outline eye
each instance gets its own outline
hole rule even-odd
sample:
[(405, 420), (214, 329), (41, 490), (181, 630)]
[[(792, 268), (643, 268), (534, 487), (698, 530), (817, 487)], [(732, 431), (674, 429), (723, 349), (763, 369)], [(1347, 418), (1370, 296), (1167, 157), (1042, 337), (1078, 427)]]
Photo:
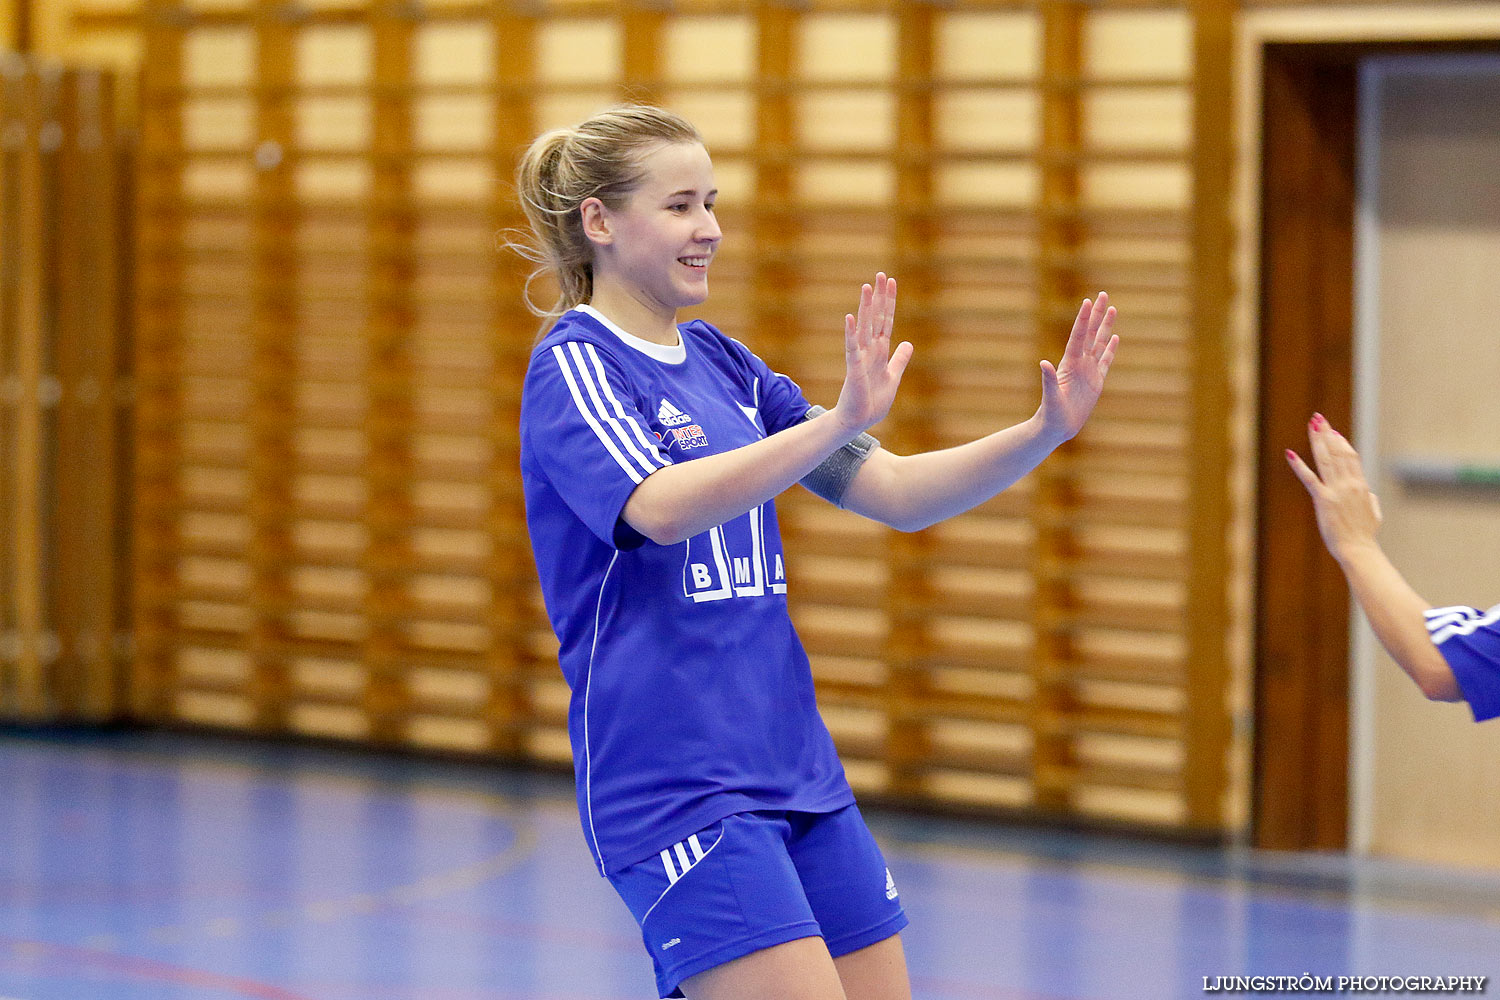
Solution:
[(669, 210), (678, 213), (683, 213), (687, 211), (689, 207), (686, 203), (679, 203), (669, 206)]
[(712, 212), (715, 210), (715, 202), (710, 201), (705, 203), (705, 207), (707, 211)]

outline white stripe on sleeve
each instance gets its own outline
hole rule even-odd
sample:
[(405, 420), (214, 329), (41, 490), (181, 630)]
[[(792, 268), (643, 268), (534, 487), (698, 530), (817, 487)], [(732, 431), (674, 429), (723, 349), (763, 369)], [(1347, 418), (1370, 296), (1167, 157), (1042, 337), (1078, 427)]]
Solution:
[(594, 343), (584, 343), (584, 349), (588, 355), (597, 374), (598, 383), (621, 422), (630, 429), (648, 456), (663, 464), (669, 464), (670, 460), (661, 455), (659, 451), (638, 421), (628, 415), (615, 395), (605, 373)]
[(1491, 608), (1482, 615), (1475, 616), (1471, 615), (1435, 630), (1431, 634), (1432, 641), (1436, 644), (1440, 644), (1455, 636), (1464, 635), (1470, 635), (1482, 628), (1493, 625), (1496, 621), (1500, 621), (1500, 605)]
[[(551, 349), (562, 372), (562, 381), (567, 382), (567, 388), (573, 396), (573, 403), (600, 443), (634, 484), (641, 482), (645, 477), (637, 466), (625, 457), (618, 445), (599, 422), (597, 412), (585, 398), (562, 346), (558, 345)], [(651, 467), (645, 472), (655, 472)]]
[(1447, 626), (1466, 620), (1475, 616), (1476, 612), (1470, 608), (1462, 608), (1434, 609), (1426, 612), (1426, 626), (1430, 632), (1436, 632)]
[(560, 344), (552, 349), (555, 357), (578, 410), (608, 452), (637, 485), (643, 481), (644, 475), (634, 464), (627, 460), (609, 434), (604, 430), (589, 403), (584, 397), (565, 353)]
[[(635, 435), (642, 433), (634, 420), (625, 414), (616, 400), (614, 406), (619, 415), (612, 414), (604, 399), (604, 395), (609, 393), (608, 383), (600, 366), (597, 380), (583, 354), (583, 346), (592, 349), (592, 345), (581, 345), (577, 342), (569, 342), (568, 346), (575, 364), (575, 372), (595, 407), (595, 412), (607, 425), (619, 442), (637, 463), (642, 471), (648, 475), (661, 466), (640, 453), (631, 439), (630, 427), (635, 425)], [(603, 380), (604, 387), (601, 391), (599, 380)], [(648, 452), (654, 455), (654, 449), (647, 447)]]

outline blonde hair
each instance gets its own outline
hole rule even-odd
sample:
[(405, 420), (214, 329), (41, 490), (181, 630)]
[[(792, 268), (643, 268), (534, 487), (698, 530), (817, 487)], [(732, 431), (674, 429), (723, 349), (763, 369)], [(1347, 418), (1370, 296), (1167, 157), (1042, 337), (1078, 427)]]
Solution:
[[(703, 142), (695, 126), (674, 112), (648, 105), (622, 105), (603, 111), (574, 127), (548, 131), (534, 140), (522, 158), (516, 173), (517, 194), (530, 228), (530, 239), (512, 240), (507, 245), (537, 266), (528, 277), (523, 295), (527, 309), (544, 318), (544, 328), (566, 311), (591, 299), (593, 291), (593, 246), (583, 231), (580, 205), (589, 198), (599, 198), (608, 208), (619, 209), (644, 177), (643, 158), (661, 143)], [(539, 308), (531, 299), (532, 282), (550, 272), (560, 285), (560, 296), (550, 309)]]

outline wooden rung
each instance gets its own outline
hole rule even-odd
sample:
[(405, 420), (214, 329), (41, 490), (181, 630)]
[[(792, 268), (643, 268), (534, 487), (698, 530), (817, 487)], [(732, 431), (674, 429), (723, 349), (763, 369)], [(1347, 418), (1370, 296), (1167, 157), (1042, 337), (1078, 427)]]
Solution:
[(1079, 788), (1085, 786), (1103, 786), (1169, 792), (1180, 792), (1182, 788), (1181, 775), (1142, 768), (1114, 765), (1090, 764), (1068, 766), (1050, 765), (1038, 771), (1037, 781), (1061, 788)]
[(1018, 699), (981, 698), (970, 695), (947, 694), (928, 692), (908, 710), (915, 720), (952, 719), (979, 722), (1003, 723), (1021, 726), (1027, 725), (1030, 720), (1030, 709), (1026, 701)]

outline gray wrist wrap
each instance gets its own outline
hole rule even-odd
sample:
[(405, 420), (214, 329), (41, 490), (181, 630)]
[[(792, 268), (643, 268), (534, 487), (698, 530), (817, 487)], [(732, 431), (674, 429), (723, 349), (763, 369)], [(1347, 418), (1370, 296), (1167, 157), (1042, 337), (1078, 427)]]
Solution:
[[(861, 432), (857, 437), (834, 452), (821, 464), (801, 480), (801, 484), (815, 494), (842, 508), (842, 498), (859, 469), (873, 451), (879, 445), (879, 441), (867, 432)], [(805, 419), (811, 419), (828, 411), (823, 406), (813, 405), (807, 413)]]

